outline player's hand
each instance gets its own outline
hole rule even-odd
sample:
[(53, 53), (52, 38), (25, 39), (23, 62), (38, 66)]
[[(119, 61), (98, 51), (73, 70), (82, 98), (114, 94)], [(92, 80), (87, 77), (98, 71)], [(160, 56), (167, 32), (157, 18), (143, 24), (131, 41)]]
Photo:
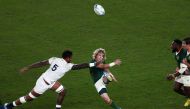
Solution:
[(117, 59), (113, 62), (117, 65), (120, 65), (121, 64), (121, 60), (119, 59)]
[(174, 74), (168, 74), (166, 78), (168, 79), (166, 80), (170, 80), (170, 81), (175, 79), (175, 78)]
[(24, 68), (20, 69), (20, 73), (23, 74), (29, 70), (29, 67), (22, 67)]

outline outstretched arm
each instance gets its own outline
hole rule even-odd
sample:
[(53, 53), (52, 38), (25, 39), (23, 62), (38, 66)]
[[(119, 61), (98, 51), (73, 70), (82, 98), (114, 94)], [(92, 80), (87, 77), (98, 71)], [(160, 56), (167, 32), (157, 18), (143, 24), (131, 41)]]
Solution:
[(176, 69), (175, 73), (171, 74), (170, 73), (167, 77), (168, 80), (174, 80), (175, 78), (176, 77), (184, 73), (186, 73), (188, 68), (186, 67), (188, 66), (183, 63), (180, 63), (180, 68), (176, 68)]
[(102, 61), (94, 63), (89, 63), (77, 64), (73, 65), (74, 66), (70, 69), (74, 70), (77, 70), (86, 68), (93, 67), (95, 66), (99, 68), (106, 69), (112, 67), (116, 65), (120, 65), (121, 63), (120, 59), (116, 59), (115, 61), (109, 64), (102, 64)]
[(175, 78), (176, 77), (180, 75), (180, 73), (179, 72), (175, 72), (175, 73), (168, 74), (166, 78), (168, 79), (166, 80), (174, 80)]
[(33, 68), (38, 68), (44, 66), (49, 65), (49, 61), (48, 60), (44, 60), (44, 61), (37, 62), (22, 68), (21, 70), (20, 68), (20, 72), (23, 73), (24, 73)]
[(120, 59), (116, 59), (115, 61), (109, 64), (104, 64), (102, 63), (97, 65), (97, 67), (103, 69), (107, 69), (116, 65), (120, 65), (121, 64), (121, 60)]
[(71, 69), (74, 70), (78, 70), (82, 69), (96, 66), (100, 64), (101, 63), (103, 62), (97, 62), (95, 63), (87, 63), (77, 64), (73, 65)]
[(91, 67), (90, 66), (90, 64), (88, 63), (85, 63), (81, 64), (72, 65), (74, 66), (70, 69), (74, 70), (77, 70), (87, 68)]

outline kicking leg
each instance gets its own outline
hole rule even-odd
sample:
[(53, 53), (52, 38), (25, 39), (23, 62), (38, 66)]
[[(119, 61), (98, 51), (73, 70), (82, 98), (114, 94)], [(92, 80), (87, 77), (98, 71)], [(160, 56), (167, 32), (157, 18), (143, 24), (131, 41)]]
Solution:
[[(116, 105), (114, 101), (112, 101), (108, 95), (107, 91), (106, 93), (101, 93), (103, 94), (99, 93), (101, 97), (104, 101), (105, 103), (109, 105), (114, 109), (122, 109), (120, 107)], [(99, 92), (105, 92), (102, 90), (107, 90), (104, 88)]]
[(58, 93), (58, 95), (56, 105), (56, 109), (61, 109), (61, 106), (63, 102), (64, 98), (66, 94), (66, 89), (64, 89), (64, 87), (58, 82), (56, 82), (52, 87), (51, 89), (56, 92)]

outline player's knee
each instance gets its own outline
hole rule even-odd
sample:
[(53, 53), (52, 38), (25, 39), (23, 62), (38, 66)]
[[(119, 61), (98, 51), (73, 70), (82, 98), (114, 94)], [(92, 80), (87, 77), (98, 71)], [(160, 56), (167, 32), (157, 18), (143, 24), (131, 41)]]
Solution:
[(109, 98), (104, 98), (104, 102), (107, 104), (111, 104), (111, 101), (113, 101)]
[(62, 85), (58, 87), (55, 91), (56, 92), (59, 94), (62, 94), (66, 91)]
[(62, 90), (59, 94), (61, 96), (65, 96), (67, 92), (67, 90), (66, 89)]

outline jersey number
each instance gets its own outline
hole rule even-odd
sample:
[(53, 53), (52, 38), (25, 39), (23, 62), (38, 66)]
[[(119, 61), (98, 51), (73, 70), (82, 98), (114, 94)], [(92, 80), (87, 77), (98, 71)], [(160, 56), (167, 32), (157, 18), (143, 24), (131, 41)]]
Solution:
[(56, 64), (52, 67), (52, 71), (58, 70), (57, 69), (57, 67), (60, 67)]

